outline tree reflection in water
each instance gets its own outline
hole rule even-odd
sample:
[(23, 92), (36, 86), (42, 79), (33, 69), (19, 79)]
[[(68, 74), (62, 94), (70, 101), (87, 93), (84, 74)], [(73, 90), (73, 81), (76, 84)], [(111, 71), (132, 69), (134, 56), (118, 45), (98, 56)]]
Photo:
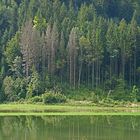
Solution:
[(138, 140), (140, 136), (140, 120), (139, 116), (39, 116), (41, 117), (35, 116), (16, 116), (10, 117), (4, 116), (6, 117), (0, 117), (0, 140), (94, 140), (94, 139), (98, 140), (102, 139), (103, 140)]

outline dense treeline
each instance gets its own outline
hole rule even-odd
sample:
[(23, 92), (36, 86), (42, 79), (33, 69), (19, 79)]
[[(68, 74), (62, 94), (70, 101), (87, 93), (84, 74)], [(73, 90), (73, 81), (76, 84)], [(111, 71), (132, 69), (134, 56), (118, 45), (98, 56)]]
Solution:
[(18, 100), (21, 98), (29, 98), (43, 93), (47, 90), (52, 90), (56, 91), (61, 89), (64, 94), (66, 89), (79, 89), (83, 86), (96, 92), (99, 88), (101, 90), (101, 94), (113, 95), (113, 99), (123, 99), (124, 97), (130, 99), (139, 99), (138, 91), (140, 80), (140, 55), (139, 57), (140, 49), (140, 4), (139, 0), (81, 0), (72, 0), (70, 1), (62, 0), (0, 0), (0, 71), (0, 94), (1, 100), (7, 100), (11, 101)]

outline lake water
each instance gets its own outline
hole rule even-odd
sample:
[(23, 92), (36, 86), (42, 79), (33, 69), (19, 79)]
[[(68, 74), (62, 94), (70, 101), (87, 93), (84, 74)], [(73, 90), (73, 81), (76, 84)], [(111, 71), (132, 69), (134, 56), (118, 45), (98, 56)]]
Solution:
[(140, 116), (20, 116), (14, 117), (16, 116), (10, 117), (6, 116), (4, 117), (0, 117), (0, 140), (139, 140), (140, 138)]

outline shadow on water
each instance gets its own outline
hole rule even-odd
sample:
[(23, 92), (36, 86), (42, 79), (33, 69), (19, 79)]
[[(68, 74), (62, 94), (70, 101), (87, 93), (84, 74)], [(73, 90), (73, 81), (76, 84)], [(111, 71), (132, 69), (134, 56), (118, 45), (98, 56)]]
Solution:
[(140, 117), (138, 116), (12, 116), (14, 117), (2, 116), (4, 117), (0, 117), (0, 140), (138, 140), (140, 137)]

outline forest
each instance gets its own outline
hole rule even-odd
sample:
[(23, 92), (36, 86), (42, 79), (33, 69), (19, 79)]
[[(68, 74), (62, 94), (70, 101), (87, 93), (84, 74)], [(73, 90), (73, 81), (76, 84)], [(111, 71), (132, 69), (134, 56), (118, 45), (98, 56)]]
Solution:
[(0, 102), (12, 102), (32, 99), (34, 102), (42, 100), (42, 96), (45, 98), (47, 103), (56, 102), (63, 102), (66, 98), (78, 100), (91, 100), (96, 102), (104, 98), (109, 98), (110, 100), (123, 101), (140, 101), (140, 0), (0, 0)]

